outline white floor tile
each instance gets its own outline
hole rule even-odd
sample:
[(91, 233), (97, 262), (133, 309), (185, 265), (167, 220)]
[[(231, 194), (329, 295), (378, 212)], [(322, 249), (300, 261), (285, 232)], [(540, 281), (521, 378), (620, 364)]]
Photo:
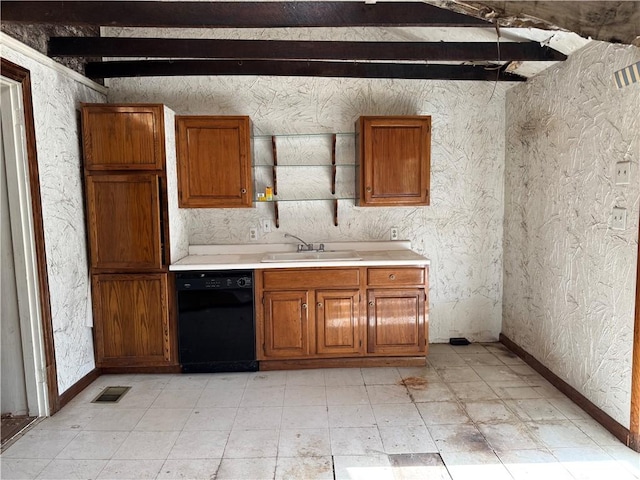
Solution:
[(469, 417), (461, 407), (458, 402), (428, 402), (426, 403), (417, 403), (416, 405), (426, 425), (436, 425), (459, 424), (470, 423), (471, 421)]
[(480, 451), (491, 451), (490, 447), (481, 433), (474, 425), (460, 424), (462, 425), (436, 425), (427, 427), (440, 452), (457, 452)]
[(284, 406), (282, 412), (281, 428), (286, 429), (309, 428), (329, 428), (328, 409), (324, 406)]
[(145, 413), (147, 409), (139, 408), (132, 409), (118, 408), (106, 408), (100, 410), (92, 420), (88, 422), (84, 429), (92, 431), (132, 431)]
[(411, 403), (406, 404), (378, 404), (372, 405), (375, 419), (378, 427), (393, 426), (421, 426), (425, 424), (415, 404)]
[(406, 403), (412, 403), (407, 388), (403, 385), (367, 385), (367, 391), (371, 404), (383, 404)]
[(331, 443), (331, 447), (333, 455), (369, 455), (378, 454), (384, 450), (379, 432), (376, 427), (364, 427), (362, 428), (332, 428), (330, 431)]
[(500, 366), (476, 366), (472, 367), (482, 380), (486, 382), (499, 382), (522, 381), (520, 376), (517, 374), (506, 365)]
[(56, 458), (61, 459), (110, 459), (115, 453), (129, 435), (128, 432), (100, 431), (81, 431), (60, 453)]
[(482, 380), (472, 368), (468, 366), (461, 366), (459, 367), (453, 367), (437, 368), (437, 372), (444, 382), (450, 384), (462, 382), (480, 382)]
[(335, 369), (328, 369), (324, 370), (325, 386), (341, 386), (364, 385), (364, 380), (362, 376), (361, 369), (357, 368), (339, 368)]
[(4, 455), (0, 461), (0, 477), (4, 480), (28, 480), (35, 479), (51, 461), (50, 459), (23, 459), (5, 458)]
[(289, 457), (318, 457), (331, 455), (331, 450), (329, 428), (325, 429), (307, 429), (281, 430), (278, 447), (278, 456)]
[(89, 408), (82, 406), (67, 406), (66, 408), (58, 412), (54, 415), (43, 419), (34, 426), (34, 429), (51, 430), (79, 430), (84, 428), (100, 411), (99, 409)]
[(168, 459), (218, 459), (222, 457), (229, 437), (229, 433), (222, 431), (182, 431), (179, 435), (168, 455)]
[(282, 407), (284, 403), (285, 385), (279, 386), (267, 386), (260, 388), (245, 389), (243, 397), (240, 403), (240, 407), (272, 406)]
[(252, 374), (244, 372), (239, 373), (221, 373), (211, 376), (208, 380), (205, 386), (205, 389), (234, 389), (238, 388), (243, 389), (245, 388)]
[(548, 400), (541, 398), (537, 399), (504, 400), (504, 403), (523, 421), (567, 420), (566, 416), (551, 404)]
[(439, 368), (442, 367), (446, 368), (451, 367), (463, 367), (467, 366), (466, 362), (457, 353), (454, 352), (450, 353), (433, 353), (429, 354), (427, 358), (428, 364), (435, 368)]
[(410, 397), (416, 403), (421, 402), (444, 401), (455, 401), (456, 399), (454, 394), (447, 384), (443, 383), (437, 383), (429, 382), (426, 386), (418, 387), (409, 387), (408, 390)]
[(438, 449), (430, 434), (425, 426), (403, 426), (401, 427), (379, 427), (379, 432), (382, 440), (385, 453), (390, 454), (415, 453), (437, 453)]
[(632, 473), (625, 468), (599, 447), (581, 447), (579, 448), (555, 448), (551, 449), (552, 453), (567, 470), (578, 480), (598, 480), (603, 479), (632, 480), (636, 478)]
[(134, 429), (134, 431), (178, 431), (182, 430), (193, 410), (191, 409), (167, 408), (150, 408), (142, 417)]
[(47, 465), (37, 478), (39, 480), (91, 480), (96, 479), (107, 463), (107, 460), (77, 460), (55, 459)]
[(483, 381), (478, 381), (472, 382), (451, 383), (448, 385), (458, 399), (462, 401), (474, 401), (493, 400), (497, 400), (498, 396), (490, 386)]
[(327, 386), (326, 391), (327, 405), (346, 405), (369, 404), (369, 397), (365, 386), (361, 385), (354, 386)]
[(283, 409), (283, 407), (239, 407), (233, 425), (233, 429), (243, 429), (247, 430), (258, 429), (277, 429), (280, 427)]
[(442, 452), (442, 458), (453, 480), (512, 480), (511, 476), (506, 468), (492, 451), (474, 451), (470, 452)]
[(288, 371), (260, 371), (252, 374), (248, 379), (246, 386), (248, 389), (278, 386), (286, 386)]
[(640, 479), (640, 454), (621, 444), (617, 445), (608, 445), (602, 446), (603, 450), (613, 457), (614, 459), (628, 471)]
[(407, 380), (415, 379), (416, 378), (429, 381), (438, 383), (443, 381), (437, 373), (436, 369), (429, 365), (422, 367), (402, 367), (398, 368), (398, 372), (399, 372), (405, 384), (409, 383), (410, 385), (411, 381), (407, 382)]
[(391, 464), (393, 476), (395, 480), (452, 480), (439, 454), (421, 453), (423, 454), (408, 454), (390, 455), (389, 458)]
[(334, 456), (334, 460), (335, 480), (395, 480), (389, 460), (386, 455), (377, 455), (344, 455)]
[(240, 405), (245, 389), (241, 387), (230, 387), (228, 388), (220, 387), (208, 388), (203, 391), (197, 401), (195, 408), (199, 409), (206, 408), (236, 408)]
[(277, 460), (275, 480), (333, 480), (333, 466), (331, 456), (317, 457), (283, 457), (279, 455)]
[(327, 401), (326, 390), (324, 386), (311, 386), (287, 385), (285, 390), (284, 399), (284, 406), (310, 406), (327, 405)]
[(463, 402), (464, 408), (474, 423), (482, 423), (509, 422), (518, 420), (509, 408), (507, 408), (503, 402), (499, 400), (492, 400), (494, 401)]
[(271, 480), (274, 478), (276, 466), (276, 457), (269, 458), (223, 458), (218, 469), (215, 479), (218, 480)]
[(201, 392), (205, 387), (212, 375), (204, 374), (183, 374), (179, 375), (173, 376), (169, 382), (165, 385), (164, 390), (167, 391), (173, 390), (188, 391), (192, 390)]
[(401, 383), (402, 377), (396, 368), (392, 367), (375, 367), (371, 368), (366, 368), (360, 369), (366, 385), (397, 385)]
[(503, 362), (494, 355), (486, 351), (486, 348), (484, 353), (464, 353), (460, 354), (461, 358), (470, 366), (480, 366), (503, 365)]
[(78, 435), (79, 431), (57, 430), (31, 430), (19, 439), (4, 452), (2, 454), (2, 459), (9, 458), (34, 459), (53, 459)]
[(150, 408), (176, 408), (181, 409), (190, 408), (194, 408), (203, 392), (204, 388), (198, 389), (187, 389), (165, 390), (161, 391), (156, 399), (155, 399)]
[(112, 458), (117, 459), (125, 459), (134, 460), (139, 459), (143, 460), (166, 459), (180, 432), (140, 432), (131, 432), (127, 438)]
[(329, 406), (328, 409), (330, 427), (366, 427), (375, 426), (375, 419), (371, 405), (347, 405), (345, 406)]
[(555, 398), (549, 398), (548, 401), (551, 404), (567, 418), (571, 420), (589, 420), (593, 418), (581, 408), (573, 402), (567, 397), (557, 397)]
[(519, 385), (514, 385), (514, 382), (491, 382), (490, 388), (503, 400), (511, 399), (515, 400), (522, 399), (533, 399), (542, 398), (540, 393), (534, 389), (534, 388), (523, 382)]
[(495, 453), (516, 480), (539, 480), (543, 479), (554, 480), (574, 480), (573, 478), (563, 465), (546, 449), (533, 449), (529, 450), (521, 450), (499, 451)]
[(286, 386), (325, 386), (325, 374), (323, 369), (304, 369), (302, 370), (295, 370), (287, 371), (286, 380)]
[(220, 459), (192, 459), (186, 460), (172, 459), (168, 459), (162, 466), (157, 477), (151, 477), (160, 480), (210, 480), (214, 478), (220, 463)]
[(572, 420), (572, 421), (580, 430), (586, 434), (600, 446), (617, 446), (621, 445), (621, 442), (602, 426), (593, 419), (589, 418), (590, 419)]
[(525, 424), (518, 422), (511, 423), (478, 424), (478, 428), (492, 448), (497, 451), (537, 449), (544, 448), (541, 442), (533, 436)]
[(234, 423), (238, 408), (217, 407), (207, 408), (197, 408), (192, 411), (185, 424), (183, 430), (187, 431), (204, 430), (217, 430), (230, 431)]
[(527, 425), (530, 431), (549, 448), (593, 447), (596, 447), (596, 443), (570, 421), (564, 421), (542, 422), (528, 422)]
[(156, 478), (163, 464), (163, 460), (110, 460), (98, 476), (98, 480), (152, 480)]
[(224, 453), (224, 458), (251, 458), (276, 457), (279, 437), (279, 430), (237, 430), (233, 429), (230, 435)]

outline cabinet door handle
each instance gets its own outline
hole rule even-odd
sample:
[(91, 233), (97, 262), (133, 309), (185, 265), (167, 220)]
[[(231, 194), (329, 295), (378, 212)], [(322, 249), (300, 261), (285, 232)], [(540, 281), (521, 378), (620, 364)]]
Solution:
[(317, 307), (322, 308), (323, 305), (322, 302), (318, 302), (317, 305)]
[(242, 188), (241, 191), (242, 194), (246, 194), (247, 193), (247, 189), (246, 188)]
[(366, 186), (366, 191), (369, 192), (373, 191), (372, 190), (372, 189), (369, 185), (367, 188)]
[(304, 303), (301, 305), (302, 309), (307, 309), (307, 305), (308, 304)]
[(390, 274), (389, 277), (390, 280), (395, 280), (396, 277), (395, 274)]
[(374, 305), (374, 302), (372, 301), (371, 301), (367, 304), (371, 307), (375, 306)]

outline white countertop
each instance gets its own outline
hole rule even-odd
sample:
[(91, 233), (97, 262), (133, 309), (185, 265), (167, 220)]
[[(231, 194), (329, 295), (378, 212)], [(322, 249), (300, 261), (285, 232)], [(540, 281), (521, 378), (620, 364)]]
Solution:
[(283, 244), (220, 245), (193, 245), (189, 247), (189, 255), (170, 265), (169, 270), (174, 271), (193, 271), (286, 268), (344, 267), (373, 266), (420, 266), (429, 265), (429, 259), (411, 250), (409, 241), (384, 241), (380, 242), (325, 242), (325, 251), (335, 251), (352, 250), (357, 252), (362, 260), (337, 260), (313, 261), (261, 262), (263, 256), (268, 253), (296, 252), (296, 245), (291, 243)]

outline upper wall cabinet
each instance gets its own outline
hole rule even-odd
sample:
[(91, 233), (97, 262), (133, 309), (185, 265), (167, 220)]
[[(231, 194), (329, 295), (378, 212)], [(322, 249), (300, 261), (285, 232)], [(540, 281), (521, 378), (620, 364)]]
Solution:
[(429, 190), (431, 130), (431, 116), (384, 116), (382, 117), (360, 117), (356, 124), (356, 161), (360, 173), (356, 175), (358, 202), (358, 206), (413, 206), (429, 204)]
[(208, 208), (215, 207), (224, 208), (251, 207), (253, 199), (251, 169), (251, 129), (249, 116), (176, 116), (179, 196), (179, 206), (189, 208)]
[(165, 155), (164, 144), (163, 105), (110, 105), (95, 104), (83, 106), (82, 113), (85, 168), (89, 171), (140, 170), (163, 170)]

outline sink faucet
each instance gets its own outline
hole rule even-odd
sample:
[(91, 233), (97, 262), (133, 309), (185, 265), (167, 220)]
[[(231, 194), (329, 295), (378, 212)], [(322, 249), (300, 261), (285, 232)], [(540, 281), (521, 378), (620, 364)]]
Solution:
[[(313, 251), (314, 249), (313, 243), (308, 243), (303, 240), (299, 237), (286, 233), (284, 235), (285, 238), (294, 238), (300, 241), (301, 243), (302, 244), (298, 244), (297, 249), (298, 252), (307, 251)], [(324, 251), (324, 244), (320, 244), (318, 249), (316, 250), (320, 251)]]

